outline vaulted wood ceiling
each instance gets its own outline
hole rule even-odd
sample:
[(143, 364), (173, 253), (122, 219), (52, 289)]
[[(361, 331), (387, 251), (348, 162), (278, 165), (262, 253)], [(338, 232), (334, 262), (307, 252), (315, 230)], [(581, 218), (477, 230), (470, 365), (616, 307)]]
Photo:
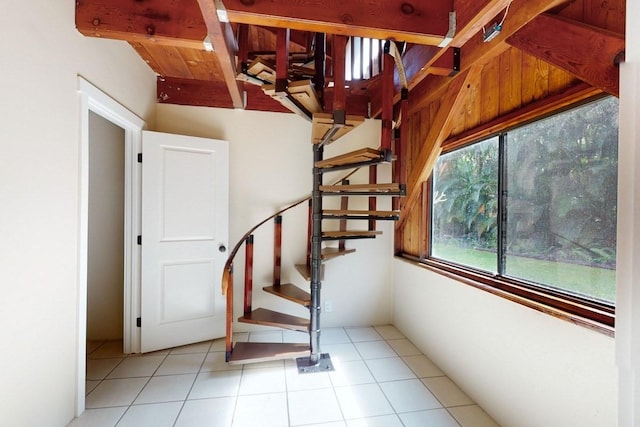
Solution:
[[(85, 36), (116, 39), (128, 42), (158, 75), (158, 102), (178, 104), (277, 111), (287, 111), (257, 87), (235, 79), (240, 70), (239, 61), (263, 53), (276, 52), (276, 28), (291, 28), (289, 54), (311, 52), (315, 32), (327, 33), (329, 46), (327, 52), (331, 54), (330, 42), (332, 34), (394, 40), (408, 43), (403, 58), (412, 99), (423, 99), (422, 105), (442, 93), (456, 74), (464, 72), (475, 65), (484, 66), (509, 49), (514, 48), (559, 68), (605, 92), (618, 95), (618, 63), (624, 58), (624, 1), (603, 2), (592, 0), (380, 0), (367, 1), (331, 0), (304, 1), (273, 0), (77, 0), (76, 5), (76, 27)], [(373, 116), (381, 110), (380, 85), (372, 84), (352, 85), (350, 92), (355, 102), (369, 104)], [(508, 14), (498, 35), (488, 43), (483, 40), (483, 29), (502, 20), (508, 6)], [(397, 79), (395, 100), (399, 99), (399, 83)], [(207, 50), (205, 41), (210, 41), (214, 51)], [(229, 22), (220, 19), (225, 13)], [(414, 102), (415, 109), (421, 102)]]

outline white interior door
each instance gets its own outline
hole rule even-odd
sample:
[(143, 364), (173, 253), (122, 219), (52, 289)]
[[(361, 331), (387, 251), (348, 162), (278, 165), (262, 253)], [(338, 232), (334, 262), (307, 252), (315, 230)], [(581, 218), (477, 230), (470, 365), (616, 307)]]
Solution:
[(228, 142), (152, 132), (143, 132), (142, 196), (141, 346), (141, 351), (146, 352), (225, 336), (225, 303), (221, 290), (221, 277), (227, 255), (228, 237)]

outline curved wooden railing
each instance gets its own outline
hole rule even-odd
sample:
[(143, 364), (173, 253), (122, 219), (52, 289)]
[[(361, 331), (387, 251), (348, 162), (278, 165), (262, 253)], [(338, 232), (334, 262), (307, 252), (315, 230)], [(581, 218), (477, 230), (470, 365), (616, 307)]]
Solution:
[[(226, 297), (226, 360), (229, 361), (232, 349), (233, 321), (234, 288), (233, 283), (233, 266), (235, 258), (243, 245), (251, 241), (251, 248), (247, 252), (247, 258), (252, 258), (252, 237), (254, 232), (259, 228), (268, 222), (280, 216), (284, 213), (302, 204), (311, 200), (311, 196), (308, 196), (280, 210), (261, 221), (244, 234), (231, 251), (225, 264), (222, 277), (222, 292)], [(361, 168), (356, 168), (334, 183), (337, 184), (348, 178)], [(252, 278), (247, 274), (247, 268), (252, 269), (246, 261), (245, 270), (245, 283)]]
[(235, 257), (240, 249), (252, 236), (255, 231), (263, 225), (273, 219), (311, 199), (311, 195), (294, 203), (287, 207), (280, 210), (257, 224), (244, 234), (240, 240), (236, 244), (230, 253), (224, 267), (222, 279), (222, 292), (226, 297), (226, 358), (228, 362), (232, 350), (233, 302), (233, 265)]

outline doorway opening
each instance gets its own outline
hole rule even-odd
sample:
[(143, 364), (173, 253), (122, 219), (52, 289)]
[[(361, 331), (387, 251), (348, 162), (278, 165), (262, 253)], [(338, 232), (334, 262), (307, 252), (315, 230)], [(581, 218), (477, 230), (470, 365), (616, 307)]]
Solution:
[(118, 197), (122, 200), (119, 217), (121, 222), (118, 226), (122, 236), (120, 255), (116, 254), (113, 258), (120, 257), (122, 274), (119, 281), (122, 292), (112, 290), (111, 294), (116, 295), (114, 305), (121, 298), (120, 324), (124, 353), (139, 352), (140, 339), (134, 320), (139, 314), (140, 251), (134, 237), (140, 231), (140, 172), (137, 166), (137, 155), (141, 148), (142, 130), (145, 125), (144, 121), (101, 91), (82, 77), (78, 77), (80, 100), (80, 133), (81, 155), (80, 162), (79, 233), (78, 286), (76, 376), (76, 417), (83, 413), (85, 408), (86, 356), (86, 344), (88, 329), (88, 279), (93, 273), (89, 264), (92, 251), (101, 251), (91, 247), (90, 234), (90, 220), (90, 204), (99, 203), (90, 196), (90, 174), (91, 170), (90, 151), (90, 141), (95, 133), (91, 131), (92, 125), (103, 126), (115, 135), (120, 135), (121, 154), (111, 154), (117, 156), (124, 155), (120, 178), (123, 182), (122, 191)]
[(89, 115), (89, 168), (87, 274), (87, 341), (123, 341), (124, 271), (124, 221), (125, 133), (123, 129), (90, 110)]

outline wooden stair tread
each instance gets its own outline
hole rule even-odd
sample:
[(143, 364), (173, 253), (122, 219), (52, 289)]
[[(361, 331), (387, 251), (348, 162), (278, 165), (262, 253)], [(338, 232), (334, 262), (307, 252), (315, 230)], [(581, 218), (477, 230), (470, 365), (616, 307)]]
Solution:
[(288, 94), (292, 97), (307, 109), (311, 113), (317, 113), (323, 111), (317, 94), (314, 88), (312, 80), (302, 80), (300, 81), (290, 82), (288, 86)]
[(356, 249), (352, 248), (348, 248), (342, 249), (334, 247), (326, 247), (322, 249), (322, 253), (321, 258), (324, 260), (329, 260), (341, 256), (356, 252)]
[(266, 82), (275, 83), (276, 78), (276, 74), (275, 67), (272, 63), (261, 58), (256, 58), (252, 63), (248, 65), (247, 69), (247, 73), (260, 79)]
[(399, 184), (395, 183), (384, 183), (382, 184), (362, 184), (340, 185), (321, 185), (319, 188), (321, 192), (332, 193), (366, 192), (377, 193), (399, 192), (401, 188)]
[(308, 331), (309, 325), (309, 320), (304, 318), (293, 316), (283, 313), (277, 312), (263, 308), (259, 308), (239, 318), (238, 321), (245, 323), (279, 327), (286, 329), (301, 331)]
[(306, 281), (310, 281), (311, 279), (311, 274), (310, 267), (305, 264), (295, 264), (296, 269), (302, 276)]
[(309, 355), (310, 348), (308, 344), (296, 343), (262, 343), (236, 342), (230, 357), (229, 364), (237, 364), (254, 363), (287, 359), (292, 359)]
[(292, 284), (285, 284), (275, 285), (263, 287), (263, 290), (267, 292), (280, 297), (307, 307), (310, 305), (311, 298), (309, 293)]
[(317, 94), (313, 86), (312, 80), (302, 80), (300, 81), (288, 82), (288, 85), (286, 95), (275, 92), (275, 85), (271, 84), (262, 85), (263, 92), (282, 104), (282, 105), (296, 113), (299, 113), (299, 108), (288, 97), (295, 99), (310, 114), (321, 112), (322, 110)]
[(384, 152), (371, 148), (364, 148), (352, 152), (343, 154), (335, 157), (316, 162), (315, 166), (319, 168), (325, 168), (344, 165), (375, 160), (382, 158)]
[(335, 133), (330, 137), (326, 143), (330, 143), (340, 138), (364, 122), (364, 117), (360, 116), (346, 115), (345, 125), (338, 125), (338, 128), (334, 129), (334, 121), (333, 114), (329, 113), (314, 113), (312, 120), (312, 144), (319, 144), (323, 142), (327, 134), (335, 129)]
[[(310, 267), (305, 264), (296, 264), (295, 267), (296, 269), (306, 281), (310, 281), (311, 279), (311, 272)], [(322, 265), (321, 268), (321, 280), (324, 280), (324, 265)]]
[(378, 235), (382, 235), (382, 231), (378, 230), (368, 231), (370, 230), (349, 230), (347, 231), (331, 231), (323, 232), (322, 235), (323, 238), (358, 237), (374, 237)]
[(395, 210), (388, 211), (372, 210), (332, 210), (323, 210), (323, 215), (340, 217), (343, 216), (361, 216), (364, 218), (371, 216), (378, 217), (395, 217), (399, 215), (401, 211)]

